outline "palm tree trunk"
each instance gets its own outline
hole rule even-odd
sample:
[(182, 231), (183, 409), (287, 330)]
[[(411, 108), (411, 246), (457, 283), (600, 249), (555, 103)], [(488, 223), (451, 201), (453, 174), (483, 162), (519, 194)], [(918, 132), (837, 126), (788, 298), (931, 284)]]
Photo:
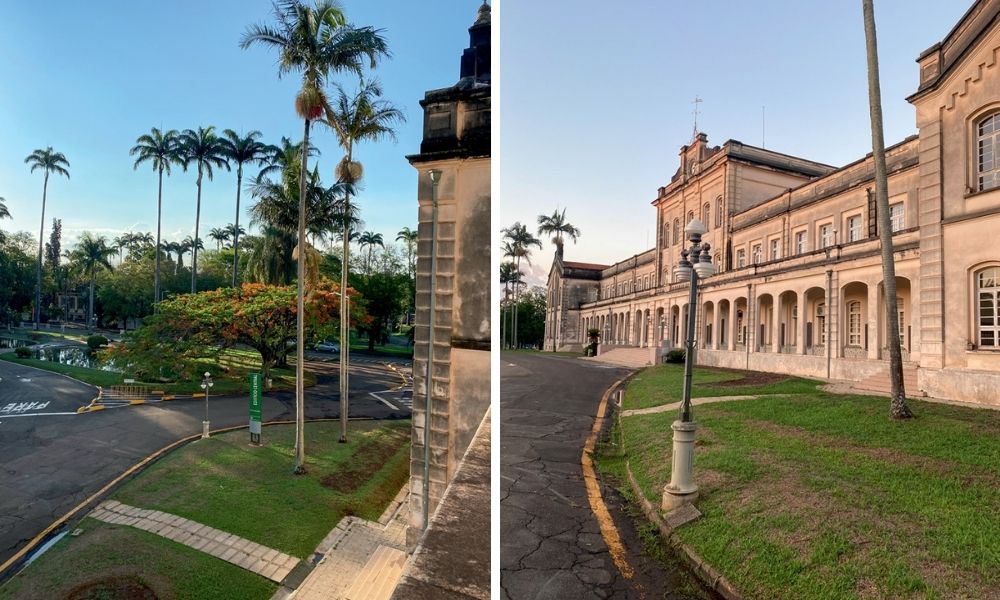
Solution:
[(94, 289), (96, 268), (92, 268), (91, 271), (89, 291), (89, 297), (88, 316), (87, 329), (93, 331), (94, 313)]
[[(519, 283), (515, 280), (514, 287), (514, 310), (512, 320), (512, 342), (514, 351), (518, 348), (518, 311), (519, 289)], [(520, 274), (520, 256), (517, 257), (517, 273)]]
[[(348, 370), (349, 364), (349, 300), (347, 295), (349, 264), (350, 216), (350, 193), (345, 191), (345, 199), (342, 252), (340, 320), (341, 338), (340, 367), (340, 411), (341, 433), (340, 442), (347, 442), (347, 435), (349, 380)], [(351, 168), (353, 143), (348, 141), (347, 168), (349, 173)]]
[(36, 273), (36, 294), (34, 330), (38, 330), (40, 322), (41, 302), (42, 270), (43, 244), (46, 200), (47, 192), (47, 185), (49, 173), (46, 169), (44, 178), (42, 212), (40, 228), (38, 258)]
[(199, 234), (200, 216), (200, 204), (202, 181), (202, 167), (199, 162), (199, 167), (197, 183), (196, 219), (194, 236), (193, 240), (192, 255), (191, 289), (191, 293), (196, 293), (197, 289), (197, 262)]
[(159, 181), (157, 211), (157, 231), (155, 255), (154, 280), (154, 308), (160, 299), (160, 264), (161, 242), (161, 227), (162, 205), (162, 185), (163, 171), (162, 166), (159, 170)]
[(879, 79), (876, 36), (872, 0), (862, 0), (866, 43), (871, 123), (875, 169), (877, 217), (882, 256), (884, 288), (886, 304), (890, 365), (891, 397), (890, 416), (895, 419), (905, 419), (913, 416), (906, 402), (903, 377), (897, 306), (894, 252), (888, 202), (886, 166)]
[(233, 247), (234, 253), (232, 287), (238, 287), (238, 263), (239, 249), (238, 245), (239, 229), (240, 206), (241, 194), (242, 168), (242, 164), (238, 166), (237, 179), (237, 188), (236, 211), (235, 222), (233, 234)]
[(296, 363), (296, 426), (295, 461), (294, 474), (301, 474), (305, 472), (304, 444), (304, 314), (305, 275), (306, 181), (308, 173), (307, 165), (310, 123), (310, 119), (304, 119), (304, 132), (299, 187), (299, 207), (297, 241), (298, 246), (297, 267)]

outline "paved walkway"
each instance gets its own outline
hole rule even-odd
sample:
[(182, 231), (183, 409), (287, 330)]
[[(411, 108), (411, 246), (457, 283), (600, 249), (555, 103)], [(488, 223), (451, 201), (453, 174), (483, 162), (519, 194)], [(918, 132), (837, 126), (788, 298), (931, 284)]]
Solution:
[[(720, 402), (746, 400), (756, 399), (762, 397), (780, 397), (787, 396), (787, 394), (763, 394), (761, 395), (743, 395), (711, 397), (693, 398), (691, 404), (695, 406)], [(623, 417), (638, 415), (651, 414), (679, 410), (681, 402), (675, 402), (667, 404), (641, 409), (622, 410), (620, 414)]]
[(160, 511), (137, 508), (114, 501), (105, 501), (88, 516), (110, 523), (130, 526), (145, 530), (207, 553), (276, 582), (281, 582), (300, 561), (296, 558), (238, 536), (174, 515)]
[[(506, 600), (604, 600), (609, 598), (631, 600), (662, 598), (673, 600), (688, 597), (683, 590), (690, 584), (686, 572), (663, 565), (642, 554), (642, 539), (608, 494), (603, 501), (618, 533), (614, 558), (591, 505), (581, 461), (585, 444), (592, 428), (603, 391), (629, 371), (578, 360), (545, 356), (501, 353), (500, 384), (500, 598)], [(617, 567), (616, 558), (628, 568)]]
[(381, 599), (388, 598), (400, 576), (406, 559), (406, 510), (409, 485), (403, 487), (377, 523), (351, 516), (343, 518), (317, 548), (313, 556), (319, 558), (319, 562), (297, 589), (280, 588), (273, 599), (316, 600), (334, 600)]

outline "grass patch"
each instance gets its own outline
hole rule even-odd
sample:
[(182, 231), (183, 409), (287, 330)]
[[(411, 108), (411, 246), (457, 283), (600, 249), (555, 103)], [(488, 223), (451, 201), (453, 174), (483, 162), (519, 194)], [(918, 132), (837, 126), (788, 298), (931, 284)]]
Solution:
[(577, 352), (559, 351), (557, 352), (533, 349), (505, 349), (504, 353), (530, 354), (537, 355), (571, 357), (580, 357), (584, 356), (584, 352)]
[[(190, 444), (163, 458), (117, 491), (111, 498), (135, 506), (173, 513), (305, 559), (342, 517), (353, 514), (371, 520), (377, 519), (409, 477), (410, 420), (382, 422), (370, 421), (352, 423), (348, 443), (339, 445), (339, 422), (310, 423), (306, 425), (307, 474), (292, 476), (294, 427), (286, 424), (263, 429), (263, 447), (249, 446), (246, 431), (230, 432)], [(269, 599), (278, 586), (259, 576), (201, 552), (136, 528), (112, 525), (88, 518), (81, 521), (82, 536), (64, 538), (32, 565), (0, 588), (0, 599), (64, 598), (69, 592), (94, 581), (117, 577), (136, 580), (152, 588), (159, 598), (240, 599)], [(338, 489), (323, 484), (349, 482)]]
[[(204, 370), (213, 371), (214, 383), (211, 394), (222, 395), (234, 395), (247, 393), (249, 389), (249, 373), (260, 371), (260, 355), (255, 351), (230, 348), (223, 351), (218, 360), (207, 358), (199, 360)], [(97, 386), (108, 387), (122, 384), (127, 374), (68, 365), (55, 362), (28, 358), (23, 360), (12, 353), (2, 353), (0, 359), (70, 376), (77, 380)], [(169, 394), (186, 394), (203, 392), (198, 381), (184, 381), (169, 383), (145, 383), (152, 389), (161, 390)], [(295, 368), (272, 368), (271, 373), (274, 385), (273, 389), (294, 389), (295, 377)], [(316, 374), (305, 371), (305, 385), (308, 387), (316, 384)]]
[(25, 570), (0, 587), (0, 600), (33, 600), (43, 598), (57, 600), (92, 582), (109, 578), (128, 578), (137, 580), (154, 590), (158, 598), (195, 598), (207, 600), (266, 599), (273, 595), (278, 586), (260, 576), (209, 555), (151, 533), (134, 528), (114, 525), (87, 518), (78, 525), (84, 531), (78, 538), (65, 537)]
[[(738, 395), (785, 394), (815, 393), (820, 382), (777, 374), (761, 373), (702, 367), (695, 367), (692, 378), (692, 398)], [(640, 409), (678, 402), (682, 399), (684, 376), (684, 365), (667, 364), (645, 368), (632, 379), (626, 392), (623, 404), (624, 409)]]
[(352, 423), (347, 444), (339, 444), (339, 422), (308, 423), (305, 433), (307, 475), (291, 475), (294, 459), (294, 427), (286, 424), (263, 429), (264, 447), (249, 446), (246, 431), (234, 431), (191, 444), (158, 462), (111, 497), (129, 505), (172, 513), (252, 540), (304, 559), (344, 515), (355, 515), (372, 520), (377, 519), (408, 477), (410, 421), (368, 421)]
[[(868, 597), (996, 597), (1000, 586), (1000, 467), (1000, 413), (910, 400), (917, 418), (902, 423), (888, 419), (888, 399), (816, 393), (695, 406), (695, 418), (699, 424), (694, 475), (700, 487), (698, 506), (705, 517), (680, 529), (678, 535), (749, 598), (783, 597), (829, 599)], [(671, 429), (675, 414), (659, 413), (621, 419), (626, 456), (644, 495), (656, 505), (670, 476)]]
[(89, 384), (100, 386), (108, 386), (121, 384), (124, 376), (120, 373), (98, 370), (29, 358), (24, 359), (16, 357), (13, 353), (0, 354), (0, 360), (6, 361), (66, 375)]

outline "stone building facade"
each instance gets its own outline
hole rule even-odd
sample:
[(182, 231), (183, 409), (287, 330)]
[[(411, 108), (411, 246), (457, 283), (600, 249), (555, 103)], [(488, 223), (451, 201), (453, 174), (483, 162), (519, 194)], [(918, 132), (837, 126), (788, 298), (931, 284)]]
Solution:
[[(696, 216), (705, 224), (718, 274), (701, 282), (697, 316), (697, 361), (703, 364), (855, 381), (887, 372), (884, 294), (874, 198), (874, 166), (870, 154), (840, 169), (730, 140), (713, 148), (700, 133), (680, 151), (680, 167), (652, 202), (658, 223), (656, 248), (607, 267), (593, 265), (587, 278), (573, 277), (558, 255), (549, 276), (550, 308), (546, 325), (547, 349), (580, 349), (586, 342), (586, 330), (597, 327), (605, 345), (683, 347), (689, 285), (673, 281), (673, 270), (685, 245), (683, 226)], [(893, 235), (904, 366), (917, 385), (906, 392), (1000, 406), (1000, 247), (992, 238), (1000, 224), (1000, 0), (977, 1), (949, 34), (919, 57), (920, 85), (908, 100), (915, 108), (918, 133), (887, 148), (888, 188)]]
[[(427, 92), (420, 104), (424, 111), (424, 133), (419, 154), (406, 157), (418, 173), (418, 242), (417, 246), (415, 343), (413, 369), (413, 440), (411, 454), (409, 544), (414, 546), (424, 528), (426, 515), (431, 517), (490, 407), (490, 287), (483, 282), (491, 281), (490, 248), (490, 106), (490, 7), (483, 3), (470, 30), (470, 47), (464, 51), (460, 64), (460, 81), (450, 87)], [(425, 472), (429, 486), (426, 508), (424, 490)], [(428, 404), (430, 408), (429, 431), (424, 427)], [(431, 394), (427, 397), (428, 368), (430, 368)], [(429, 461), (425, 460), (426, 443), (430, 446)]]

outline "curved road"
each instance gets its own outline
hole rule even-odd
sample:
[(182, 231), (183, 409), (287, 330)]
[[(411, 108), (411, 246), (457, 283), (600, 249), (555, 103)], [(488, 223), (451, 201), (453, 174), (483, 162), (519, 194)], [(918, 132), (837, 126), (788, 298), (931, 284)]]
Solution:
[[(77, 415), (75, 411), (96, 396), (96, 388), (66, 377), (0, 360), (0, 565), (42, 530), (121, 473), (151, 453), (179, 439), (200, 432), (205, 407), (203, 399), (189, 399), (109, 409)], [(402, 377), (377, 359), (352, 355), (350, 417), (409, 418), (409, 408), (396, 399), (401, 394), (385, 391), (403, 384)], [(334, 365), (311, 361), (306, 368), (318, 373), (317, 385), (306, 390), (306, 418), (336, 418), (339, 414), (338, 382)], [(213, 429), (248, 424), (248, 397), (210, 397), (210, 421)], [(294, 419), (294, 395), (289, 392), (265, 393), (262, 414), (264, 421)], [(409, 370), (409, 362), (393, 360), (401, 371)], [(370, 392), (384, 392), (377, 397)]]
[(502, 597), (507, 600), (642, 598), (688, 598), (675, 588), (684, 588), (688, 576), (680, 572), (665, 572), (663, 567), (640, 553), (641, 544), (630, 519), (623, 515), (606, 488), (603, 493), (625, 547), (626, 561), (635, 573), (629, 578), (623, 577), (612, 560), (587, 496), (581, 462), (583, 447), (592, 428), (599, 403), (605, 390), (629, 371), (591, 362), (551, 356), (501, 353), (500, 374), (500, 475), (501, 545), (500, 552)]

